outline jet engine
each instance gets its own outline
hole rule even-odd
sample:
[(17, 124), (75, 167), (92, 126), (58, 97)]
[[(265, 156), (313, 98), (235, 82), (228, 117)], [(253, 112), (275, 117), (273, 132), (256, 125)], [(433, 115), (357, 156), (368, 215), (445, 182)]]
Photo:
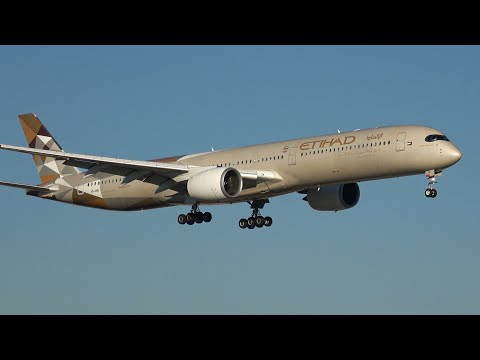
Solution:
[(233, 198), (239, 195), (242, 190), (243, 182), (241, 175), (238, 170), (231, 168), (220, 168), (207, 170), (194, 175), (187, 181), (187, 189), (190, 196), (195, 199), (207, 201), (224, 200), (229, 198)]
[(303, 200), (307, 201), (312, 208), (319, 211), (335, 211), (348, 209), (353, 207), (358, 203), (360, 196), (360, 190), (357, 183), (351, 183), (347, 184), (344, 184), (320, 187), (319, 189), (315, 188), (307, 190), (307, 195)]

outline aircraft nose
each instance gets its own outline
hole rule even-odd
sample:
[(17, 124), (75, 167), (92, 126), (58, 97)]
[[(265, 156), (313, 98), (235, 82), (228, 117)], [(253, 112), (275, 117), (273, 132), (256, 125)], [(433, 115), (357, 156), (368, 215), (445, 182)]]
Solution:
[(458, 148), (454, 147), (449, 153), (449, 155), (451, 158), (453, 162), (453, 164), (457, 162), (461, 159), (462, 155), (462, 154)]

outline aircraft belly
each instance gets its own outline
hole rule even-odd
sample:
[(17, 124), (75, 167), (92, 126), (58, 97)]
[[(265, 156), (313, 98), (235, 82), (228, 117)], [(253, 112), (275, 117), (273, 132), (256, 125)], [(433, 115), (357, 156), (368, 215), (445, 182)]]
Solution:
[(86, 188), (83, 185), (72, 188), (62, 187), (62, 190), (40, 196), (43, 198), (84, 206), (108, 210), (139, 210), (143, 209), (168, 206), (161, 197), (161, 194), (155, 194), (155, 190), (157, 189), (157, 185), (145, 183), (139, 181), (128, 184), (121, 185), (115, 188), (111, 187), (94, 187), (90, 186)]
[(110, 203), (122, 206), (125, 210), (135, 210), (159, 207), (162, 203), (160, 194), (155, 194), (155, 190), (159, 187), (157, 185), (140, 181), (134, 181), (130, 183), (121, 185), (116, 191), (106, 194), (106, 200)]

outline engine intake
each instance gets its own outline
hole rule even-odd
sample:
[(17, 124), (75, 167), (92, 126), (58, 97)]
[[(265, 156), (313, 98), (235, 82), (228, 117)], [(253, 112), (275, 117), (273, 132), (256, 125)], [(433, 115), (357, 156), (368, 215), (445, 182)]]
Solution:
[(335, 211), (348, 209), (353, 207), (358, 203), (360, 196), (360, 190), (357, 183), (350, 183), (348, 184), (344, 184), (320, 187), (320, 189), (315, 188), (307, 190), (307, 196), (303, 199), (307, 201), (313, 209), (320, 211)]
[(217, 168), (204, 171), (194, 175), (187, 181), (187, 189), (190, 196), (195, 199), (200, 200), (222, 200), (237, 197), (243, 189), (243, 181), (240, 173), (234, 168)]

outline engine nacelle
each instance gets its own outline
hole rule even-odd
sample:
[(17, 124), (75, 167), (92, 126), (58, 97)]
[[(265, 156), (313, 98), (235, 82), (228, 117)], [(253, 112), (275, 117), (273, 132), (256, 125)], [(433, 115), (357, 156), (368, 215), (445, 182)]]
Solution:
[(205, 200), (209, 201), (216, 200), (222, 200), (238, 196), (242, 190), (243, 184), (242, 178), (238, 170), (231, 168), (220, 168), (207, 170), (194, 175), (187, 181), (187, 189), (190, 196), (191, 197), (197, 200)]
[(348, 209), (353, 207), (358, 203), (360, 196), (360, 190), (357, 183), (350, 183), (348, 184), (344, 184), (320, 187), (320, 189), (309, 189), (304, 200), (308, 201), (309, 205), (314, 209), (320, 211), (335, 211)]

